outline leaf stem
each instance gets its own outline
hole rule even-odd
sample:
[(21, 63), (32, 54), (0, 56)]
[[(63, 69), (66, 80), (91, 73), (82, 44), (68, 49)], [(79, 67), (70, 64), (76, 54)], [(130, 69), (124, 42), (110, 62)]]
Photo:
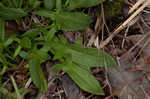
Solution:
[(13, 76), (11, 76), (11, 80), (15, 89), (17, 95), (17, 99), (22, 99), (20, 94), (16, 83)]

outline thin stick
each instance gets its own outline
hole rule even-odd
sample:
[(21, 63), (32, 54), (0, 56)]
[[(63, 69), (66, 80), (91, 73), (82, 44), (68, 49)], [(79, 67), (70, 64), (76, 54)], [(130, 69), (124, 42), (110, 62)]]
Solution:
[(131, 7), (128, 13), (129, 14), (131, 14), (134, 10), (140, 6), (140, 4), (141, 4), (146, 0), (139, 0), (136, 2), (137, 3), (132, 6), (134, 7)]
[(104, 48), (104, 46), (105, 46), (111, 41), (113, 37), (117, 34), (130, 23), (130, 21), (138, 15), (150, 2), (150, 0), (147, 0), (143, 5), (130, 16), (127, 20), (114, 31), (107, 39), (100, 44), (99, 49)]

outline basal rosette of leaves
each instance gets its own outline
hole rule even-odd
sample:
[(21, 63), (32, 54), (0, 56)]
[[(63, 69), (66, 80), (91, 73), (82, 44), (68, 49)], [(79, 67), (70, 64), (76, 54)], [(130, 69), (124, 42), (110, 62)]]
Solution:
[[(0, 75), (4, 74), (9, 67), (17, 65), (16, 61), (16, 57), (18, 56), (28, 61), (30, 75), (34, 83), (39, 89), (40, 92), (46, 92), (47, 88), (47, 81), (45, 77), (42, 69), (41, 64), (48, 60), (59, 60), (61, 64), (57, 64), (50, 69), (55, 70), (62, 70), (68, 74), (80, 88), (88, 92), (99, 95), (104, 95), (103, 89), (101, 87), (99, 83), (92, 74), (89, 68), (98, 66), (102, 67), (107, 66), (115, 66), (116, 64), (115, 60), (111, 56), (104, 52), (95, 48), (90, 48), (84, 47), (80, 44), (69, 44), (63, 35), (56, 35), (59, 30), (82, 30), (88, 28), (92, 21), (92, 17), (84, 13), (74, 10), (77, 8), (86, 8), (98, 5), (105, 0), (42, 0), (44, 1), (38, 0), (25, 0), (27, 1), (19, 0), (13, 0), (8, 2), (3, 0), (0, 4), (0, 62)], [(34, 15), (39, 17), (43, 17), (48, 20), (49, 25), (45, 26), (40, 26), (33, 22), (32, 21), (33, 27), (25, 31), (24, 33), (20, 34), (14, 33), (16, 34), (9, 34), (9, 36), (5, 36), (5, 22), (9, 20), (16, 21), (19, 25), (24, 18), (24, 23), (26, 23), (25, 19), (30, 18), (29, 15)], [(49, 52), (54, 55), (53, 59), (48, 53)], [(45, 6), (41, 8), (42, 3)], [(39, 44), (42, 47), (38, 48)]]

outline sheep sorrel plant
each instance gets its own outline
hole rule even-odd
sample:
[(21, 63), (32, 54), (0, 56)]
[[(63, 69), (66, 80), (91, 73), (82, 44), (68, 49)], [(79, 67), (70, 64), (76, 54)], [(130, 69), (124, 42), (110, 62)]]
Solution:
[[(15, 67), (18, 65), (17, 60), (18, 58), (22, 59), (27, 60), (28, 64), (27, 69), (28, 67), (31, 76), (34, 83), (41, 93), (46, 92), (47, 88), (47, 81), (45, 77), (42, 69), (40, 65), (48, 60), (55, 61), (56, 59), (60, 63), (52, 66), (51, 70), (62, 70), (67, 73), (80, 88), (88, 92), (99, 95), (105, 95), (99, 83), (92, 74), (90, 70), (91, 67), (102, 66), (100, 67), (107, 66), (115, 66), (116, 64), (113, 58), (106, 53), (100, 50), (100, 51), (95, 48), (84, 47), (79, 43), (72, 44), (68, 43), (64, 36), (62, 31), (75, 30), (82, 30), (88, 28), (89, 24), (92, 22), (92, 18), (86, 14), (74, 9), (81, 8), (86, 8), (94, 6), (99, 4), (105, 0), (2, 0), (0, 3), (0, 75), (2, 75), (6, 72), (8, 68)], [(15, 22), (19, 26), (23, 24), (25, 29), (17, 31), (9, 33), (5, 28), (7, 22)]]

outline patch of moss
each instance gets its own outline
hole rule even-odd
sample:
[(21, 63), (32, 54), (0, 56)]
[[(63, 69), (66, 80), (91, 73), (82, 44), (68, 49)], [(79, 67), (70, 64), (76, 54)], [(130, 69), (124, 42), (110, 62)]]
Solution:
[(108, 19), (109, 19), (118, 15), (121, 14), (122, 4), (123, 4), (123, 0), (106, 0), (104, 3), (104, 8), (105, 18)]

